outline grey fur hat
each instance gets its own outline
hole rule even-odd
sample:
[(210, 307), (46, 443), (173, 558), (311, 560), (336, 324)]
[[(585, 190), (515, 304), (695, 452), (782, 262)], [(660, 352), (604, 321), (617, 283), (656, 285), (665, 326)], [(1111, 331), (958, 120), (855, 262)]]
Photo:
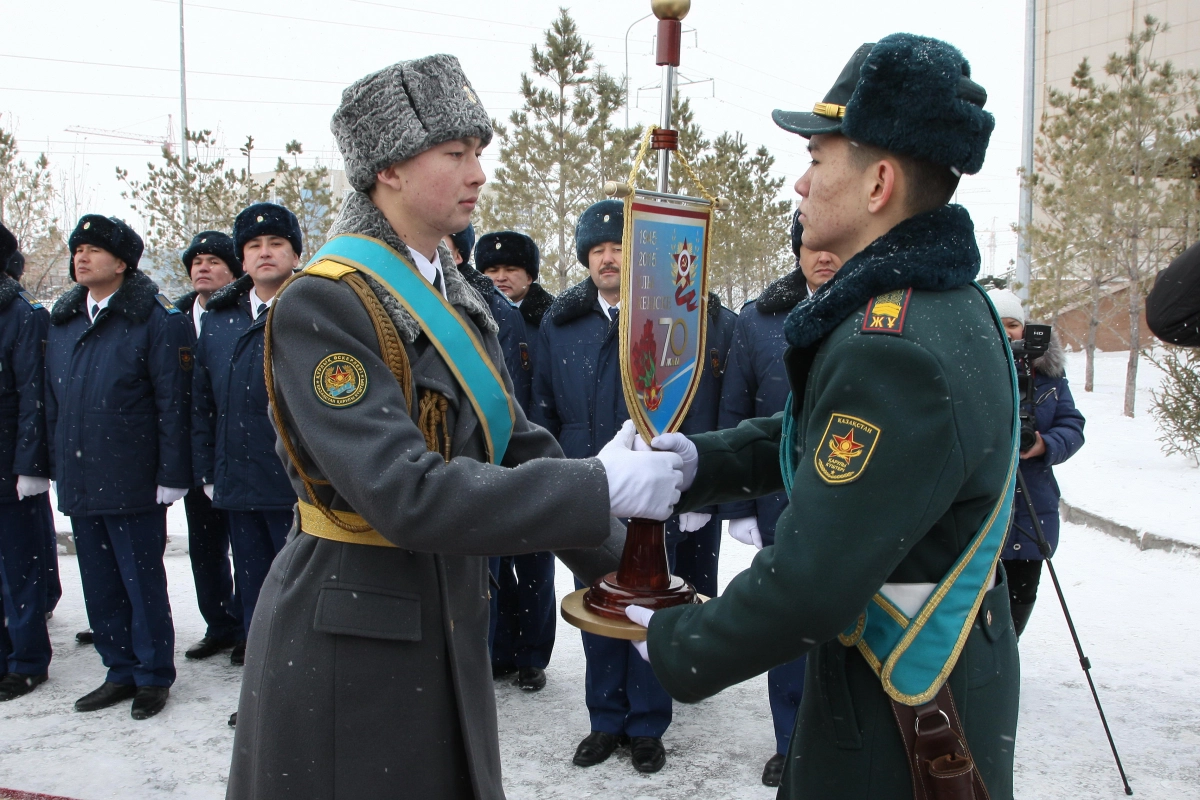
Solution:
[(378, 172), (393, 164), (407, 160), (441, 143), (467, 137), (478, 137), (485, 146), (492, 140), (493, 132), (489, 117), (454, 55), (439, 54), (395, 64), (358, 80), (343, 91), (341, 104), (332, 118), (331, 128), (345, 162), (348, 180), (355, 189), (366, 192), (374, 186)]

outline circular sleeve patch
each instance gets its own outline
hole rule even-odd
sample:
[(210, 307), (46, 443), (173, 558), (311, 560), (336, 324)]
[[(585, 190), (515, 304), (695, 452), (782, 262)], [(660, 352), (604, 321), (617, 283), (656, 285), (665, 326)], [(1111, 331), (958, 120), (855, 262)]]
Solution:
[(313, 376), (313, 386), (316, 396), (326, 405), (337, 408), (348, 407), (360, 401), (367, 391), (368, 379), (367, 373), (361, 362), (353, 356), (343, 353), (335, 353), (326, 357), (316, 366)]

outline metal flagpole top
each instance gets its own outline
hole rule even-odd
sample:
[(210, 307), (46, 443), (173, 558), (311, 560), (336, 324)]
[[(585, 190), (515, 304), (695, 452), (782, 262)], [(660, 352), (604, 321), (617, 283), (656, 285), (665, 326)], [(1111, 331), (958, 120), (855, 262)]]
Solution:
[(667, 20), (680, 21), (684, 19), (690, 10), (691, 0), (652, 0), (651, 4), (654, 15), (661, 20)]

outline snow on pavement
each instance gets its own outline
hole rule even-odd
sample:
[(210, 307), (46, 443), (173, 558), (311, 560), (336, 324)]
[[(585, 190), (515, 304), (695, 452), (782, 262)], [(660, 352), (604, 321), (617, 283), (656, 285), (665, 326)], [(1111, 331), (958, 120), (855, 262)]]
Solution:
[[(86, 625), (75, 557), (61, 556), (64, 597), (50, 624), (55, 653), (50, 680), (30, 696), (0, 705), (0, 786), (88, 799), (223, 798), (233, 734), (225, 723), (237, 700), (240, 672), (224, 654), (202, 662), (185, 661), (181, 652), (203, 634), (186, 555), (166, 558), (177, 631), (177, 680), (165, 712), (150, 720), (134, 723), (125, 704), (88, 715), (72, 711), (73, 701), (100, 684), (105, 673), (92, 647), (76, 646), (72, 636)], [(1137, 798), (1200, 799), (1200, 707), (1194, 688), (1200, 680), (1200, 619), (1187, 613), (1200, 607), (1200, 558), (1146, 550), (1086, 528), (1065, 524), (1057, 567)], [(505, 683), (496, 683), (506, 789), (511, 800), (613, 796), (641, 800), (773, 797), (759, 782), (762, 765), (774, 750), (763, 676), (695, 705), (675, 704), (675, 721), (665, 737), (668, 766), (655, 776), (641, 776), (631, 768), (627, 749), (596, 768), (582, 769), (569, 764), (576, 744), (589, 730), (583, 698), (584, 663), (578, 634), (562, 621), (545, 691), (527, 695)], [(1047, 574), (1036, 611), (1022, 643), (1023, 703), (1017, 746), (1017, 798), (1124, 798), (1101, 728)], [(721, 574), (723, 584), (751, 561), (752, 550), (724, 539)], [(557, 581), (560, 597), (573, 587), (560, 564)]]

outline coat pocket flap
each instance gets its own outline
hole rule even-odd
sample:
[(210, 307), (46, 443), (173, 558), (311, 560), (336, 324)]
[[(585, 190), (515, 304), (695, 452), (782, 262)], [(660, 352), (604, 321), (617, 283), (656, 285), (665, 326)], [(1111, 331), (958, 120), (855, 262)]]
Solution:
[(327, 583), (320, 589), (314, 620), (314, 630), (325, 633), (400, 641), (421, 641), (421, 604), (419, 595), (401, 592), (392, 592), (375, 587), (333, 583)]

